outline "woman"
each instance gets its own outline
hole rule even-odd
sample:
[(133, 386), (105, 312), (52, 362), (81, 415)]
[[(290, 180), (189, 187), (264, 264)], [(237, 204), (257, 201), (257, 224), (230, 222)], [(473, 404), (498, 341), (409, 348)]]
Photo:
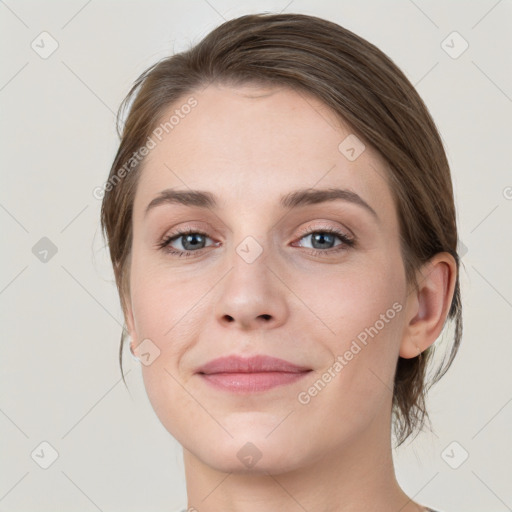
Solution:
[[(449, 368), (460, 342), (462, 329), (456, 218), (450, 172), (440, 136), (421, 98), (397, 66), (376, 47), (346, 29), (328, 21), (299, 14), (245, 15), (222, 24), (190, 50), (163, 60), (141, 74), (121, 107), (132, 102), (122, 130), (120, 145), (104, 189), (101, 220), (108, 242), (132, 351), (140, 360), (147, 394), (161, 423), (183, 447), (189, 509), (204, 512), (290, 510), (409, 512), (432, 510), (408, 498), (395, 479), (392, 456), (392, 435), (397, 445), (420, 430), (426, 419), (425, 392)], [(428, 383), (425, 378), (434, 345), (449, 319), (455, 326), (451, 351)]]

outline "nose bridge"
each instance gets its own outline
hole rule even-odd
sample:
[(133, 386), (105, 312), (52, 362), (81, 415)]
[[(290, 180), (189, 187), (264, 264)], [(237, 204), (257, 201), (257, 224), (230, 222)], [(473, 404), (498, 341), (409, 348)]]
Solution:
[(231, 231), (232, 240), (228, 242), (228, 246), (233, 252), (230, 259), (230, 263), (236, 267), (243, 269), (247, 266), (252, 266), (256, 263), (257, 270), (259, 273), (261, 264), (269, 260), (270, 250), (273, 243), (273, 223), (265, 221), (265, 212), (269, 211), (270, 205), (257, 210), (251, 208), (247, 208), (247, 205), (256, 204), (255, 197), (241, 203), (237, 203), (234, 209), (237, 213), (230, 221), (231, 225)]
[(238, 279), (256, 280), (251, 286), (258, 285), (262, 287), (273, 286), (268, 281), (277, 279), (270, 268), (279, 266), (278, 255), (274, 253), (273, 248), (275, 244), (274, 235), (275, 221), (266, 223), (263, 213), (253, 212), (247, 213), (241, 209), (233, 222), (232, 241), (228, 245), (233, 252), (229, 258), (232, 269), (231, 273), (236, 274)]
[(254, 299), (262, 298), (268, 294), (273, 285), (271, 281), (272, 272), (270, 270), (271, 260), (268, 241), (261, 236), (245, 235), (240, 242), (233, 244), (231, 257), (229, 259), (231, 270), (228, 276), (228, 280), (239, 292), (250, 291)]

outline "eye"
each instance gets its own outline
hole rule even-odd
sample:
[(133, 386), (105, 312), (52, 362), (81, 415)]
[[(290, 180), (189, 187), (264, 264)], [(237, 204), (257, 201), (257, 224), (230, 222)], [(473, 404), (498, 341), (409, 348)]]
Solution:
[[(315, 230), (306, 230), (302, 232), (300, 240), (305, 239), (309, 237), (313, 246), (310, 253), (314, 255), (326, 256), (349, 248), (355, 246), (355, 240), (341, 231), (334, 228), (329, 227), (327, 228), (318, 228)], [(210, 239), (206, 233), (190, 228), (189, 229), (176, 232), (165, 237), (162, 241), (158, 243), (158, 247), (168, 253), (181, 257), (192, 257), (194, 253), (201, 254), (203, 249), (209, 246), (205, 245), (206, 239)], [(340, 240), (341, 244), (333, 245), (336, 238)], [(181, 247), (174, 247), (175, 243)], [(212, 245), (218, 245), (218, 243), (213, 243)], [(301, 243), (300, 247), (304, 247)]]
[[(330, 227), (328, 228), (324, 228), (313, 230), (307, 230), (303, 232), (301, 240), (309, 238), (314, 250), (311, 252), (315, 255), (327, 255), (355, 246), (355, 240), (339, 230)], [(334, 246), (334, 242), (337, 237), (342, 242)], [(302, 243), (300, 246), (303, 247)]]
[[(207, 234), (193, 229), (189, 229), (173, 233), (167, 236), (158, 244), (161, 249), (169, 253), (181, 256), (189, 257), (195, 252), (200, 252), (205, 247), (204, 242), (208, 238)], [(175, 248), (170, 244), (177, 242), (182, 248)]]

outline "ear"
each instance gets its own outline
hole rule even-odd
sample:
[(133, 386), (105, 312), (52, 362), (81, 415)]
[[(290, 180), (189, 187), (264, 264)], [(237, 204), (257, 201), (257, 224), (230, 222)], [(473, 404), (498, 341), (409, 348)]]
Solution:
[(403, 337), (400, 347), (399, 355), (403, 358), (412, 358), (417, 356), (435, 342), (443, 329), (451, 304), (457, 276), (457, 265), (453, 256), (446, 252), (436, 254), (417, 272), (418, 289), (412, 289), (406, 299), (405, 328)]

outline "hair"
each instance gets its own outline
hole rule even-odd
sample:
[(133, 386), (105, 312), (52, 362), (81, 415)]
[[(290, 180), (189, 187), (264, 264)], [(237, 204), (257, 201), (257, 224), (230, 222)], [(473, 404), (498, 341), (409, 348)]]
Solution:
[[(129, 278), (132, 238), (132, 212), (137, 183), (144, 160), (131, 156), (144, 145), (166, 110), (184, 97), (213, 83), (232, 86), (251, 84), (284, 87), (315, 97), (332, 109), (360, 140), (376, 149), (386, 163), (388, 180), (398, 214), (401, 251), (408, 285), (418, 290), (417, 271), (437, 253), (447, 251), (455, 259), (457, 270), (454, 292), (443, 331), (449, 318), (454, 324), (453, 338), (440, 363), (428, 378), (426, 369), (434, 354), (434, 344), (414, 359), (398, 358), (395, 374), (392, 407), (394, 432), (398, 446), (413, 433), (421, 431), (428, 417), (425, 402), (427, 390), (444, 375), (456, 355), (462, 336), (462, 310), (459, 281), (458, 235), (450, 169), (440, 136), (427, 108), (414, 87), (393, 61), (374, 45), (338, 24), (313, 16), (298, 14), (264, 14), (245, 15), (223, 23), (188, 50), (163, 59), (147, 69), (139, 76), (122, 102), (117, 113), (117, 128), (120, 144), (111, 168), (101, 207), (102, 234), (107, 237), (116, 282), (124, 315), (130, 291)], [(119, 361), (123, 380), (122, 357), (126, 328), (122, 328)], [(120, 132), (122, 114), (130, 110)]]

